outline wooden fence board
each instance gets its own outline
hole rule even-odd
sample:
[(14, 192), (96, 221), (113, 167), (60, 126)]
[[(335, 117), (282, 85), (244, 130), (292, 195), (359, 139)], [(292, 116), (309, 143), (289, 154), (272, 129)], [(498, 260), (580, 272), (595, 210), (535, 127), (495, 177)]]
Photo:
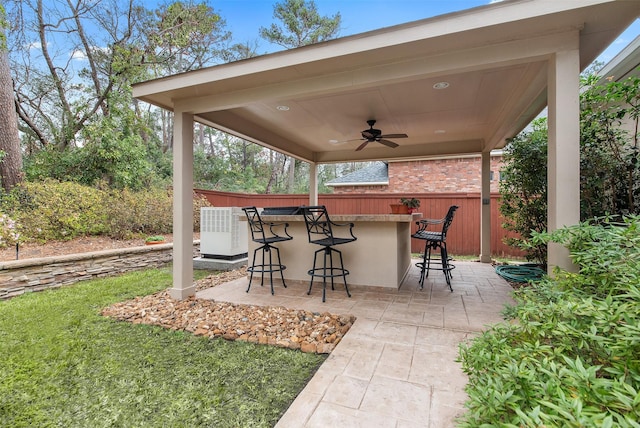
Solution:
[[(319, 204), (326, 205), (330, 214), (387, 214), (391, 212), (389, 205), (398, 202), (401, 197), (415, 197), (422, 202), (417, 211), (423, 214), (423, 218), (442, 218), (452, 204), (459, 206), (447, 236), (447, 244), (450, 253), (458, 255), (480, 255), (480, 193), (419, 193), (409, 195), (395, 194), (319, 194)], [(308, 205), (308, 195), (284, 195), (280, 194), (274, 195), (231, 193), (199, 189), (194, 189), (196, 193), (206, 197), (213, 206), (255, 206), (259, 207)], [(508, 236), (515, 236), (502, 227), (503, 220), (499, 213), (500, 196), (496, 193), (491, 195), (491, 247), (493, 256), (522, 256), (522, 252), (504, 244), (503, 239)], [(412, 251), (417, 253), (423, 250), (423, 241), (412, 240)], [(415, 230), (416, 224), (411, 229)]]

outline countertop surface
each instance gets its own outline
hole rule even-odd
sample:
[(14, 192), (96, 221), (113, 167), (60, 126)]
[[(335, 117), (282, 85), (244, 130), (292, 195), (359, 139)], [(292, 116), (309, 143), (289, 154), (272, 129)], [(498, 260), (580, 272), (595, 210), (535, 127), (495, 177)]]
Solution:
[[(337, 214), (333, 215), (329, 214), (330, 219), (335, 222), (394, 222), (399, 223), (417, 221), (422, 217), (422, 213), (414, 213), (412, 214)], [(298, 221), (303, 222), (305, 218), (301, 215), (261, 215), (262, 221), (277, 222), (294, 222)]]

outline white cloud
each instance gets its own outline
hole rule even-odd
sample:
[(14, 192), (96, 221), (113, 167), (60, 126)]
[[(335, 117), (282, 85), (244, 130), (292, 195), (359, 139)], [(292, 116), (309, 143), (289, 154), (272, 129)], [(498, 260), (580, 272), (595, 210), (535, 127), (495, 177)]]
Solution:
[(42, 47), (42, 44), (39, 42), (32, 42), (26, 45), (26, 47), (27, 50), (38, 49), (39, 51)]
[(74, 51), (70, 53), (70, 57), (75, 60), (84, 60), (86, 59), (86, 55), (83, 51), (79, 50), (74, 50)]

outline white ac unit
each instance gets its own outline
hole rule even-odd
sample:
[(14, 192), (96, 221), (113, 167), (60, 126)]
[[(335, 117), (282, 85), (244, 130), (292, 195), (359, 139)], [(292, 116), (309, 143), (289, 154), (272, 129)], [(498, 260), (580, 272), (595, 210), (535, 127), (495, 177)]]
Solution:
[(246, 257), (248, 249), (248, 228), (246, 222), (240, 222), (239, 218), (245, 215), (241, 208), (237, 207), (201, 207), (200, 230), (200, 252), (203, 258), (209, 258), (229, 260)]

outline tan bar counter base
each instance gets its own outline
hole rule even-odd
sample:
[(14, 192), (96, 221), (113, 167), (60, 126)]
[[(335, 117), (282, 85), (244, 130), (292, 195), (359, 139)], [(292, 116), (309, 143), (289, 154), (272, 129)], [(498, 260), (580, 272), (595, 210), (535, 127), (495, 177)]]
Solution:
[[(411, 266), (411, 225), (421, 217), (420, 212), (411, 214), (383, 214), (331, 215), (332, 221), (339, 223), (355, 223), (353, 231), (358, 240), (341, 246), (345, 267), (350, 273), (347, 277), (348, 286), (368, 286), (398, 289)], [(284, 274), (285, 280), (310, 282), (308, 271), (313, 265), (313, 259), (317, 246), (309, 243), (303, 215), (260, 215), (265, 222), (289, 222), (288, 232), (293, 236), (293, 240), (277, 244), (280, 249), (281, 260), (286, 267)], [(336, 279), (337, 289), (342, 290), (342, 279)], [(249, 241), (249, 253), (255, 249), (255, 242)]]

